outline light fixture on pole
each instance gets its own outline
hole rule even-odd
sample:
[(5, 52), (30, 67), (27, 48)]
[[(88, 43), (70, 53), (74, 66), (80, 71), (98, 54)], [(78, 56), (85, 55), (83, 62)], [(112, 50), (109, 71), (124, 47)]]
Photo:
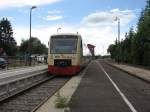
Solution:
[(57, 34), (58, 32), (58, 31), (62, 28), (58, 27), (60, 28), (57, 28)]
[(32, 14), (32, 10), (38, 7), (34, 6), (32, 6), (30, 9), (30, 31), (29, 44), (28, 48), (29, 54), (29, 66), (31, 66), (31, 26)]

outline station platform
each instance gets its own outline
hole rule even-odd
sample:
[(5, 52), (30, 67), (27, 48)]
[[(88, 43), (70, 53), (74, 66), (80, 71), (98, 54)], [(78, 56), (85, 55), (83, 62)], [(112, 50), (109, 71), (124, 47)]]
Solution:
[[(70, 109), (70, 112), (132, 112), (143, 111), (148, 110), (149, 106), (148, 107), (148, 103), (145, 103), (147, 99), (149, 96), (147, 92), (143, 94), (143, 90), (148, 90), (149, 86), (146, 86), (149, 84), (150, 80), (150, 70), (145, 69), (128, 65), (119, 64), (115, 63), (109, 63), (109, 64), (117, 69), (110, 68), (108, 70), (108, 62), (106, 65), (106, 61), (101, 60), (97, 61), (91, 63), (84, 76), (81, 81), (80, 85), (79, 86), (73, 95), (69, 105)], [(118, 78), (118, 80), (120, 80), (120, 82), (116, 82), (118, 77), (114, 77), (115, 74), (111, 75), (109, 74), (111, 73), (115, 73), (117, 70), (119, 74), (115, 76), (123, 77), (121, 78), (123, 79)], [(123, 89), (126, 85), (127, 89), (128, 90), (123, 90), (122, 87)], [(143, 101), (146, 105), (142, 106), (141, 105)], [(111, 78), (115, 78), (115, 82), (111, 79)], [(119, 73), (118, 69), (122, 70)], [(124, 81), (129, 82), (127, 83), (123, 83)], [(118, 76), (120, 75), (125, 75), (123, 76)], [(141, 95), (145, 94), (145, 96)], [(143, 97), (147, 96), (147, 98)], [(132, 83), (133, 85), (130, 84)]]
[[(123, 66), (119, 65), (115, 67), (120, 69), (115, 69), (115, 68), (111, 66), (103, 60), (95, 60), (90, 63), (83, 72), (83, 73), (73, 77), (71, 82), (70, 80), (64, 87), (62, 87), (59, 91), (62, 96), (69, 97), (67, 108), (59, 109), (55, 107), (55, 101), (57, 93), (53, 95), (50, 99), (39, 108), (36, 112), (137, 112), (137, 110), (144, 112), (149, 109), (149, 100), (148, 102), (149, 94), (149, 89), (148, 91), (149, 86), (146, 82), (141, 80), (141, 79), (136, 78), (138, 75), (143, 74), (141, 75), (148, 79), (147, 73), (149, 74), (150, 72), (147, 70), (125, 65)], [(137, 75), (136, 77), (132, 77), (131, 75), (127, 74), (130, 71), (132, 71), (132, 74)], [(127, 73), (120, 71), (122, 69), (128, 71)], [(141, 70), (140, 74), (137, 70)]]
[(47, 69), (47, 65), (38, 65), (40, 66), (35, 66), (22, 68), (12, 69), (10, 70), (0, 71), (0, 84), (7, 82), (9, 82), (9, 81), (14, 79), (17, 78), (23, 77), (25, 75), (30, 75), (30, 73), (34, 73), (32, 72), (36, 73), (40, 72), (39, 71)]
[(97, 62), (92, 62), (89, 66), (78, 88), (74, 94), (73, 95), (69, 105), (70, 109), (70, 112), (127, 112), (131, 111), (129, 109), (115, 89), (110, 82), (104, 73), (100, 68)]
[(129, 73), (129, 74), (141, 79), (144, 80), (148, 82), (150, 82), (150, 70), (138, 67), (135, 67), (130, 65), (119, 63), (120, 64), (116, 63), (115, 63), (111, 61), (105, 61), (106, 63), (123, 71)]

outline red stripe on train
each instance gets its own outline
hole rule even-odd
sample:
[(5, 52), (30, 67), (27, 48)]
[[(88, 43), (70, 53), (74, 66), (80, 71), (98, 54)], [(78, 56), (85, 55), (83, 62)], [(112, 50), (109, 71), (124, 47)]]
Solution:
[(79, 66), (75, 66), (63, 67), (59, 67), (48, 65), (48, 71), (50, 74), (61, 75), (73, 75), (79, 72), (81, 67)]

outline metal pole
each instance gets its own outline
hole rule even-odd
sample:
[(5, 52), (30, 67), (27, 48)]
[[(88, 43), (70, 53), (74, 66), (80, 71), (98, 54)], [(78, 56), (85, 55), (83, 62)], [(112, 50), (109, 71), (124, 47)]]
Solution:
[(30, 31), (29, 44), (29, 58), (28, 56), (29, 60), (29, 66), (31, 66), (31, 18), (32, 8), (30, 8)]
[(104, 44), (103, 46), (103, 57), (104, 55)]
[(118, 57), (118, 64), (119, 64), (121, 56), (120, 58), (120, 54), (121, 52), (120, 45), (120, 18), (118, 18), (118, 43), (119, 47), (117, 48), (119, 48)]
[(30, 31), (29, 44), (28, 49), (29, 47), (29, 58), (28, 56), (29, 60), (29, 66), (31, 66), (31, 53), (32, 55), (31, 50), (31, 27), (32, 15), (32, 10), (38, 7), (34, 6), (32, 6), (30, 9)]
[(121, 52), (120, 45), (120, 18), (116, 17), (115, 20), (116, 21), (118, 21), (118, 39), (117, 43), (118, 47), (118, 58), (117, 56), (118, 59), (117, 60), (119, 65), (120, 57), (120, 50)]

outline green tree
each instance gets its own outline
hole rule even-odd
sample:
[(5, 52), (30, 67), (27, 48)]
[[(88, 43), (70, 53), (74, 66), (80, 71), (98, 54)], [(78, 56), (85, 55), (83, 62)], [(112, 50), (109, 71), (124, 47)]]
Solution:
[(107, 50), (108, 53), (110, 53), (112, 59), (115, 59), (113, 60), (118, 61), (118, 55), (119, 57), (118, 50), (118, 44), (116, 39), (115, 44), (113, 44), (109, 45), (108, 49)]
[[(48, 51), (46, 50), (48, 50), (46, 46), (43, 44), (41, 42), (38, 38), (32, 37), (31, 40), (31, 53), (34, 54), (47, 54)], [(28, 51), (29, 40), (28, 39), (26, 40), (22, 40), (19, 51), (20, 51), (21, 54), (24, 54), (28, 52), (29, 50)]]
[(8, 21), (8, 19), (3, 18), (0, 22), (0, 48), (3, 48), (6, 53), (6, 54), (11, 56), (16, 54), (17, 51), (16, 42), (13, 36), (13, 32), (12, 27), (10, 21)]
[(136, 56), (136, 60), (138, 64), (147, 65), (149, 65), (150, 67), (150, 43), (142, 41), (146, 39), (150, 39), (150, 0), (148, 0), (145, 8), (142, 12), (141, 15), (141, 17), (139, 18), (137, 34), (135, 40), (136, 44), (135, 46), (137, 50), (137, 52), (135, 52), (139, 55)]
[[(120, 56), (119, 60), (123, 62), (125, 62), (137, 64), (143, 65), (150, 66), (150, 42), (147, 40), (150, 40), (150, 0), (147, 0), (147, 3), (144, 10), (142, 10), (141, 15), (137, 24), (137, 32), (134, 32), (133, 28), (130, 28), (129, 32), (124, 36), (127, 37), (118, 44), (116, 42), (114, 45), (110, 45), (108, 49), (108, 52), (110, 52), (112, 58), (116, 60), (118, 56), (118, 52), (120, 52), (118, 48), (122, 49), (121, 50)], [(145, 41), (146, 40), (148, 41)]]
[(133, 43), (134, 45), (133, 41), (134, 43), (133, 38), (135, 37), (135, 33), (132, 27), (131, 26), (129, 33), (126, 33), (125, 36), (126, 38), (123, 40), (122, 45), (123, 46), (122, 53), (123, 51), (122, 56), (122, 61), (130, 63), (132, 63), (133, 58), (134, 58), (133, 54), (134, 50), (132, 49), (133, 45), (132, 47)]

